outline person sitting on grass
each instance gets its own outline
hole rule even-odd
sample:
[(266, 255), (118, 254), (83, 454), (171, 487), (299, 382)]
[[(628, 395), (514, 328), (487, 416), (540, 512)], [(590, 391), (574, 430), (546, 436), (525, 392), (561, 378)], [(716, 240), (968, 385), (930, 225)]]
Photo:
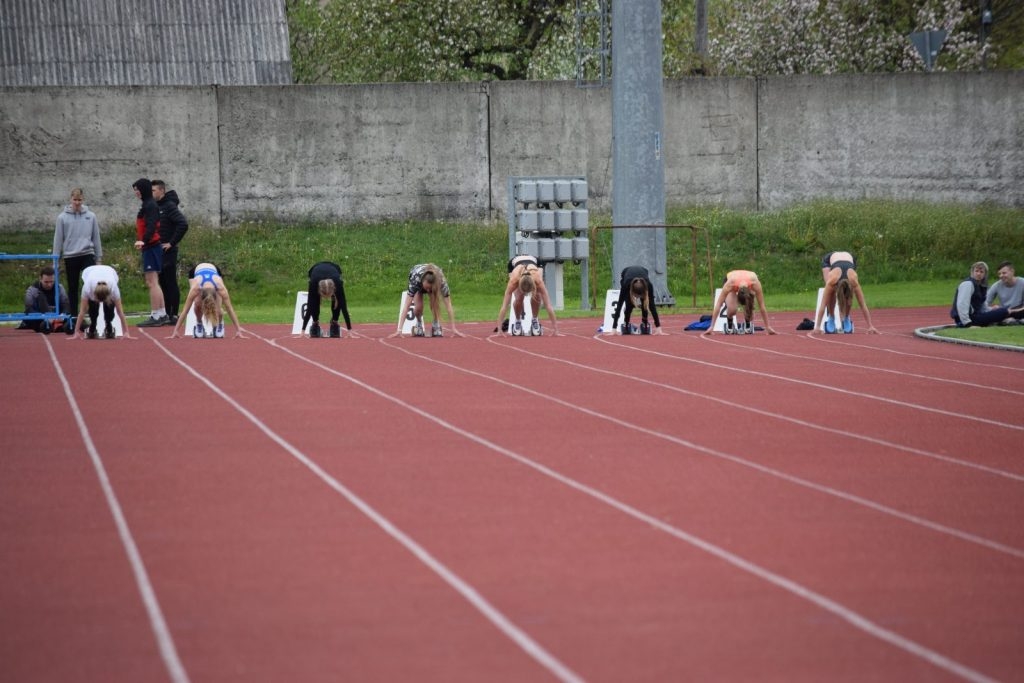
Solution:
[[(509, 260), (508, 267), (508, 280), (498, 318), (498, 326), (494, 332), (504, 335), (508, 331), (514, 336), (523, 336), (525, 332), (522, 325), (525, 314), (525, 302), (529, 298), (533, 316), (530, 333), (534, 336), (542, 335), (543, 331), (537, 316), (542, 305), (547, 309), (553, 335), (557, 337), (557, 321), (543, 277), (543, 271), (536, 257), (531, 255), (518, 255)], [(515, 319), (509, 330), (509, 322), (505, 317), (511, 305)]]
[(1000, 306), (1006, 307), (1016, 322), (1020, 320), (1019, 310), (1024, 306), (1024, 278), (1016, 277), (1013, 264), (1009, 261), (1004, 261), (998, 265), (997, 272), (998, 280), (988, 288), (985, 300), (986, 308), (992, 308), (994, 303), (998, 299)]
[(319, 322), (321, 299), (329, 299), (331, 303), (331, 317), (329, 331), (329, 338), (340, 338), (341, 334), (338, 316), (343, 314), (348, 331), (352, 328), (345, 295), (341, 269), (336, 263), (323, 261), (315, 264), (308, 270), (308, 283), (307, 302), (303, 312), (302, 329), (303, 334), (311, 318), (312, 320), (309, 336), (315, 338), (322, 337), (322, 332)]
[(224, 338), (223, 310), (226, 309), (236, 329), (235, 338), (244, 338), (243, 331), (231, 302), (230, 296), (219, 268), (213, 264), (205, 262), (197, 265), (189, 271), (189, 290), (180, 317), (168, 339), (178, 336), (178, 332), (183, 329), (189, 309), (193, 306), (196, 322), (193, 332), (194, 338)]
[(819, 332), (823, 314), (825, 318), (824, 332), (831, 335), (837, 332), (836, 321), (831, 316), (837, 302), (840, 312), (841, 328), (844, 333), (853, 333), (854, 326), (850, 316), (854, 296), (862, 311), (870, 334), (877, 334), (878, 330), (873, 325), (858, 277), (855, 260), (851, 252), (840, 251), (826, 253), (822, 260), (822, 273), (825, 285), (821, 306), (817, 312), (812, 334)]
[[(606, 330), (604, 334), (633, 334), (635, 329), (630, 323), (631, 312), (638, 307), (641, 311), (641, 323), (638, 333), (643, 334), (663, 334), (654, 298), (654, 287), (649, 277), (649, 271), (644, 267), (635, 265), (624, 268), (620, 275), (619, 299), (614, 306), (612, 317), (612, 329)], [(623, 322), (621, 328), (617, 325), (621, 312)], [(650, 326), (649, 317), (655, 322), (653, 332)]]
[(114, 339), (116, 335), (113, 323), (115, 312), (120, 322), (123, 339), (132, 339), (125, 317), (119, 286), (119, 276), (113, 267), (106, 265), (92, 265), (82, 271), (82, 283), (80, 307), (72, 337), (79, 337), (87, 312), (89, 323), (84, 339), (96, 339), (100, 308), (102, 307), (105, 324), (103, 336), (108, 339)]
[(1011, 318), (1018, 318), (1022, 316), (1021, 311), (1012, 312), (1005, 306), (990, 308), (986, 307), (988, 265), (984, 262), (978, 261), (971, 265), (970, 276), (962, 281), (958, 286), (954, 296), (950, 314), (957, 327), (986, 326), (1000, 323)]
[(400, 310), (404, 314), (399, 318), (397, 331), (388, 337), (396, 337), (401, 335), (405, 311), (412, 306), (415, 323), (411, 336), (421, 337), (426, 336), (423, 324), (423, 293), (428, 295), (433, 319), (431, 337), (442, 337), (443, 333), (440, 317), (440, 302), (442, 298), (447, 309), (450, 327), (453, 334), (462, 337), (462, 333), (456, 330), (454, 313), (450, 298), (450, 289), (443, 272), (438, 266), (429, 263), (415, 265), (410, 272), (408, 280), (408, 288), (403, 294)]
[[(763, 288), (756, 273), (748, 270), (735, 270), (728, 273), (712, 310), (712, 324), (702, 336), (709, 336), (714, 333), (714, 320), (720, 313), (724, 304), (726, 311), (726, 333), (753, 333), (753, 308), (756, 300), (767, 332), (771, 335), (777, 334), (770, 324), (764, 301)], [(736, 327), (734, 319), (739, 305), (744, 307), (744, 324), (742, 328)]]

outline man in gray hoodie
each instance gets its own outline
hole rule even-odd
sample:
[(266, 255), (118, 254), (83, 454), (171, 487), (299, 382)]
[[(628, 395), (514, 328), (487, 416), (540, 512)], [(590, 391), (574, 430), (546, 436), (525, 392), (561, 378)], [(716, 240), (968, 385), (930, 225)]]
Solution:
[(95, 215), (84, 203), (84, 194), (82, 188), (76, 188), (71, 191), (70, 203), (57, 217), (53, 243), (53, 254), (63, 257), (68, 296), (71, 301), (77, 301), (82, 271), (87, 267), (101, 262), (102, 254), (99, 223)]

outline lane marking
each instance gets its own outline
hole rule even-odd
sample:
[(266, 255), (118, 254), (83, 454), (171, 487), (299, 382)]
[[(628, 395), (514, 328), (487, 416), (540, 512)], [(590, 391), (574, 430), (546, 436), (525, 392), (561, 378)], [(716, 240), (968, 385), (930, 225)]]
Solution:
[[(571, 683), (583, 683), (584, 679), (550, 653), (495, 607), (474, 588), (368, 503), (318, 465), (315, 461), (267, 426), (253, 413), (243, 406), (210, 380), (175, 355), (154, 337), (150, 337), (159, 349), (247, 419), (262, 432), (396, 541), (458, 593), (499, 630), (529, 656), (559, 680)], [(418, 410), (344, 374), (335, 373), (369, 391), (417, 412)], [(253, 336), (278, 349), (322, 368), (327, 369), (254, 332), (248, 332)]]
[(83, 441), (92, 463), (126, 553), (160, 653), (171, 679), (175, 683), (189, 683), (188, 675), (180, 659), (142, 558), (99, 453), (96, 448), (73, 393), (49, 339), (44, 337), (51, 360), (60, 380)]
[[(597, 500), (645, 524), (652, 526), (768, 583), (805, 600), (834, 615), (861, 631), (966, 680), (982, 683), (995, 683), (993, 679), (954, 660), (879, 625), (849, 608), (792, 580), (775, 573), (699, 537), (684, 531), (604, 493), (443, 419), (347, 374), (329, 367), (264, 338), (264, 342), (304, 362), (356, 385), (474, 443), (481, 445), (535, 470), (565, 485)], [(427, 358), (381, 339), (381, 344), (420, 359), (459, 369), (451, 364)], [(597, 414), (597, 416), (621, 423), (617, 419)], [(525, 391), (522, 387), (496, 380)], [(470, 371), (464, 371), (484, 377), (488, 376)]]

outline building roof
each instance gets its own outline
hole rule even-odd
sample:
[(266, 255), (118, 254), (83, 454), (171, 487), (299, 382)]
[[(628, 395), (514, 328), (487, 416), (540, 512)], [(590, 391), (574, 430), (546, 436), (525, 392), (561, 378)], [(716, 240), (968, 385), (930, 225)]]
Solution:
[(287, 18), (283, 0), (69, 0), (3, 0), (0, 4), (0, 86), (89, 85), (235, 85), (292, 84)]

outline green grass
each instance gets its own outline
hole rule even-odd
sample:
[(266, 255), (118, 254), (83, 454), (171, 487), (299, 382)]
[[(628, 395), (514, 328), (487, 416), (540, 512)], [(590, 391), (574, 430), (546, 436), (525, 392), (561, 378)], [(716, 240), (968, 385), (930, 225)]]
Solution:
[[(696, 268), (698, 309), (710, 309), (712, 288), (733, 267), (756, 270), (765, 284), (767, 306), (772, 310), (807, 310), (820, 284), (820, 257), (826, 251), (845, 248), (856, 254), (869, 305), (873, 308), (946, 305), (971, 262), (982, 258), (992, 266), (1006, 258), (1024, 265), (1024, 210), (987, 206), (936, 205), (919, 203), (822, 201), (775, 212), (748, 212), (696, 207), (669, 210), (666, 223), (697, 225), (697, 260), (693, 265), (690, 229), (666, 231), (670, 289), (682, 313), (693, 310), (692, 266)], [(307, 268), (320, 259), (341, 263), (353, 322), (390, 322), (397, 319), (398, 300), (412, 264), (431, 261), (443, 267), (450, 281), (458, 320), (489, 320), (496, 316), (506, 278), (508, 231), (505, 222), (483, 224), (431, 221), (399, 221), (377, 224), (293, 224), (248, 223), (224, 229), (193, 226), (181, 247), (182, 273), (194, 262), (208, 260), (221, 266), (243, 322), (290, 322), (297, 290), (304, 289)], [(104, 262), (119, 270), (126, 311), (145, 312), (149, 305), (134, 247), (134, 226), (120, 225), (104, 230)], [(41, 263), (18, 261), (0, 263), (0, 311), (21, 311), (23, 290), (35, 277)], [(598, 307), (603, 306), (603, 291), (612, 285), (611, 264), (612, 230), (599, 230), (591, 248), (593, 271), (590, 282), (598, 292)], [(53, 240), (51, 232), (19, 232), (0, 234), (0, 251), (11, 253), (47, 253)], [(600, 315), (600, 311), (580, 312), (578, 264), (565, 264), (565, 316)], [(610, 216), (591, 215), (591, 225), (609, 225)]]
[(936, 331), (938, 336), (967, 340), (984, 343), (1024, 347), (1024, 325), (1008, 325), (1002, 326), (959, 328), (952, 328)]

